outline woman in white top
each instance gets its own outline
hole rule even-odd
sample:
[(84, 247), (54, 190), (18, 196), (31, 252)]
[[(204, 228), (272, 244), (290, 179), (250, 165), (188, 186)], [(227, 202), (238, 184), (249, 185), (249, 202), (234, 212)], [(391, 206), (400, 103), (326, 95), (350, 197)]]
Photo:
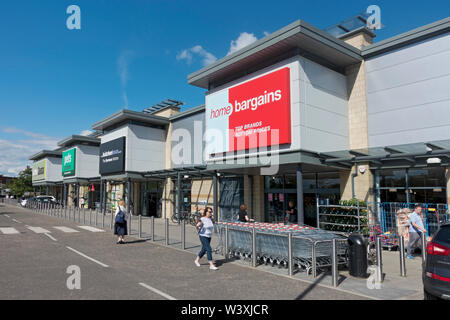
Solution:
[(115, 213), (115, 219), (114, 217), (115, 222), (114, 227), (114, 234), (118, 236), (117, 244), (123, 244), (124, 242), (124, 236), (127, 235), (127, 228), (126, 213), (125, 202), (122, 200), (120, 200)]
[(194, 262), (196, 266), (200, 267), (199, 260), (203, 257), (206, 252), (207, 258), (210, 265), (210, 270), (218, 270), (213, 261), (212, 256), (212, 251), (210, 243), (214, 226), (214, 220), (212, 216), (213, 209), (207, 206), (204, 211), (200, 220), (196, 226), (199, 231), (199, 235), (200, 241), (202, 245), (202, 248)]

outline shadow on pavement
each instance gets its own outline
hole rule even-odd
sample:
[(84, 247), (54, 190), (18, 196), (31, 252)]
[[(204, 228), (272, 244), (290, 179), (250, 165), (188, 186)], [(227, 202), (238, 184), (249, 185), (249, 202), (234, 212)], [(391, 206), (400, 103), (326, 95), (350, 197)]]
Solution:
[(324, 273), (321, 275), (309, 286), (298, 296), (294, 299), (297, 300), (301, 300), (305, 298), (326, 276), (326, 274)]

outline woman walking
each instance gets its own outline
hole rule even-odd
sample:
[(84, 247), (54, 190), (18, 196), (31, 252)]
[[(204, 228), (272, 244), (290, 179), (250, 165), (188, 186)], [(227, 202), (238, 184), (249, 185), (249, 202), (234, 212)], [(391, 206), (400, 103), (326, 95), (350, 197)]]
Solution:
[(125, 202), (121, 199), (115, 213), (115, 215), (114, 234), (118, 236), (117, 244), (121, 244), (125, 243), (124, 240), (124, 236), (127, 235), (127, 227)]
[(194, 262), (196, 266), (200, 267), (199, 260), (203, 257), (206, 252), (207, 258), (210, 265), (210, 270), (218, 270), (213, 261), (212, 256), (212, 250), (210, 244), (213, 230), (214, 222), (212, 215), (213, 210), (209, 207), (206, 207), (199, 221), (196, 226), (199, 231), (199, 235), (200, 241), (202, 245), (202, 248)]

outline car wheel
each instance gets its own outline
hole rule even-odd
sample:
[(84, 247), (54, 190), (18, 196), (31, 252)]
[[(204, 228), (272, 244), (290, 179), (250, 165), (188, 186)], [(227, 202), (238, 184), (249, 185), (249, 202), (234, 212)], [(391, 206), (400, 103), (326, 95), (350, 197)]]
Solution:
[(430, 294), (424, 290), (424, 300), (437, 300), (437, 297), (434, 296)]

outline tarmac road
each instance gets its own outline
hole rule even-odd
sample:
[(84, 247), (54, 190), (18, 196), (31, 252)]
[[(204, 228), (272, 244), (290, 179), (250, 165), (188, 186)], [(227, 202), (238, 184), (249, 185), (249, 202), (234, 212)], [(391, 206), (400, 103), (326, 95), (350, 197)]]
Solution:
[[(145, 241), (127, 237), (128, 244), (117, 245), (111, 231), (92, 228), (83, 229), (81, 224), (55, 217), (35, 213), (30, 210), (8, 205), (0, 205), (0, 239), (1, 243), (0, 256), (0, 299), (131, 299), (173, 299), (218, 300), (236, 299), (249, 300), (281, 299), (285, 300), (300, 299), (339, 299), (352, 300), (367, 299), (366, 297), (323, 286), (284, 277), (217, 260), (218, 271), (209, 270), (206, 260), (203, 259), (201, 268), (196, 267), (193, 262), (195, 255), (187, 251), (182, 251)], [(69, 266), (79, 266), (81, 289), (69, 290), (65, 282), (73, 275), (66, 272)]]

